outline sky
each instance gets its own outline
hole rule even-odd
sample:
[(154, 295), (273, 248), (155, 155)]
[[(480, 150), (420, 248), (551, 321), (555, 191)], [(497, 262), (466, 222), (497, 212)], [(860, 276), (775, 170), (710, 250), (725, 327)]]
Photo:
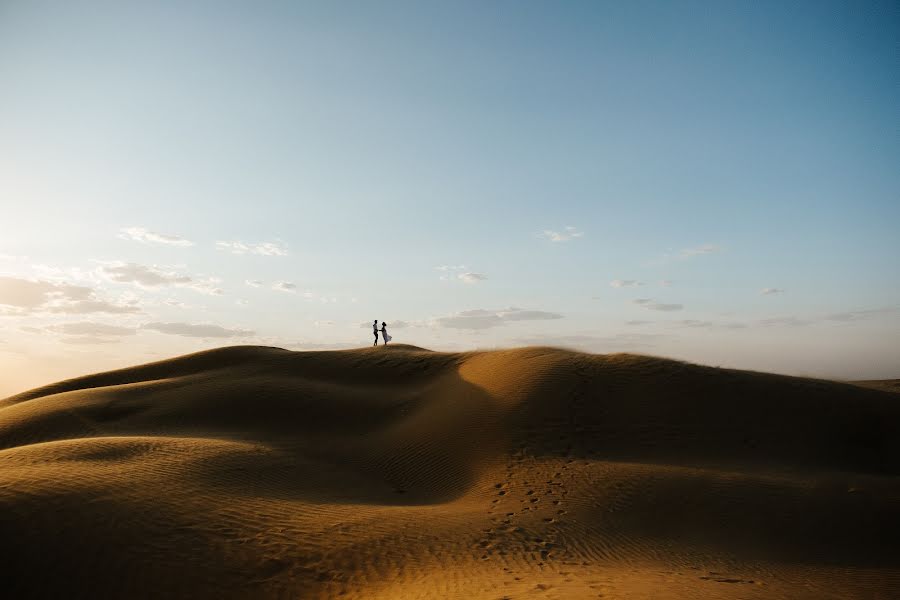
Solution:
[(0, 1), (0, 397), (61, 379), (225, 345), (262, 343), (297, 350), (338, 349), (372, 344), (371, 320), (386, 321), (393, 340), (442, 351), (551, 344), (596, 353), (637, 352), (720, 366), (843, 379), (900, 378), (900, 9), (895, 2), (201, 2)]

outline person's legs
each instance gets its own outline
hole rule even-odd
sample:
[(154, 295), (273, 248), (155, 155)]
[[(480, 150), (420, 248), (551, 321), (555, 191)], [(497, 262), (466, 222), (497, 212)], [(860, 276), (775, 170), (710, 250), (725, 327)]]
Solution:
[(374, 342), (373, 346), (377, 346), (378, 342), (378, 336), (377, 331), (374, 335)]

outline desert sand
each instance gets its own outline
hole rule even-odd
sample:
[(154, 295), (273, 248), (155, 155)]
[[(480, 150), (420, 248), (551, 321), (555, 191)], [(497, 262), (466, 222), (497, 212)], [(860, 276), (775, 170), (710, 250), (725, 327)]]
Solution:
[(0, 586), (7, 598), (560, 598), (811, 599), (900, 597), (900, 398), (889, 385), (861, 385), (707, 367), (640, 355), (590, 355), (549, 348), (447, 354), (398, 345), (345, 351), (296, 352), (266, 347), (229, 347), (58, 383), (0, 400), (0, 533), (4, 547)]

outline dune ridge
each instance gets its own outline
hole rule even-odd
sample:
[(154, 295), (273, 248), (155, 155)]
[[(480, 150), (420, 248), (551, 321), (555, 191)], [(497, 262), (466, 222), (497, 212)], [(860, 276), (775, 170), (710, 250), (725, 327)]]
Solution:
[(900, 596), (900, 400), (889, 388), (716, 368), (639, 355), (591, 355), (546, 347), (450, 354), (395, 345), (342, 351), (293, 352), (271, 347), (235, 346), (63, 381), (0, 400), (0, 533), (7, 544), (2, 570), (6, 588), (16, 597), (334, 598), (892, 598)]

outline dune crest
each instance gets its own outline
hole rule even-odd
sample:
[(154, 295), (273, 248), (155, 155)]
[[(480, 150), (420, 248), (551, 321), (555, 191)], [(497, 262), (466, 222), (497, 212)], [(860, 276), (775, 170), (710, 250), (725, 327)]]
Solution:
[(891, 598), (900, 595), (900, 405), (896, 393), (874, 387), (707, 367), (634, 354), (589, 355), (547, 347), (452, 354), (394, 345), (343, 351), (294, 352), (272, 347), (229, 347), (64, 381), (0, 400), (0, 533), (8, 545), (3, 584), (13, 597), (418, 598)]

